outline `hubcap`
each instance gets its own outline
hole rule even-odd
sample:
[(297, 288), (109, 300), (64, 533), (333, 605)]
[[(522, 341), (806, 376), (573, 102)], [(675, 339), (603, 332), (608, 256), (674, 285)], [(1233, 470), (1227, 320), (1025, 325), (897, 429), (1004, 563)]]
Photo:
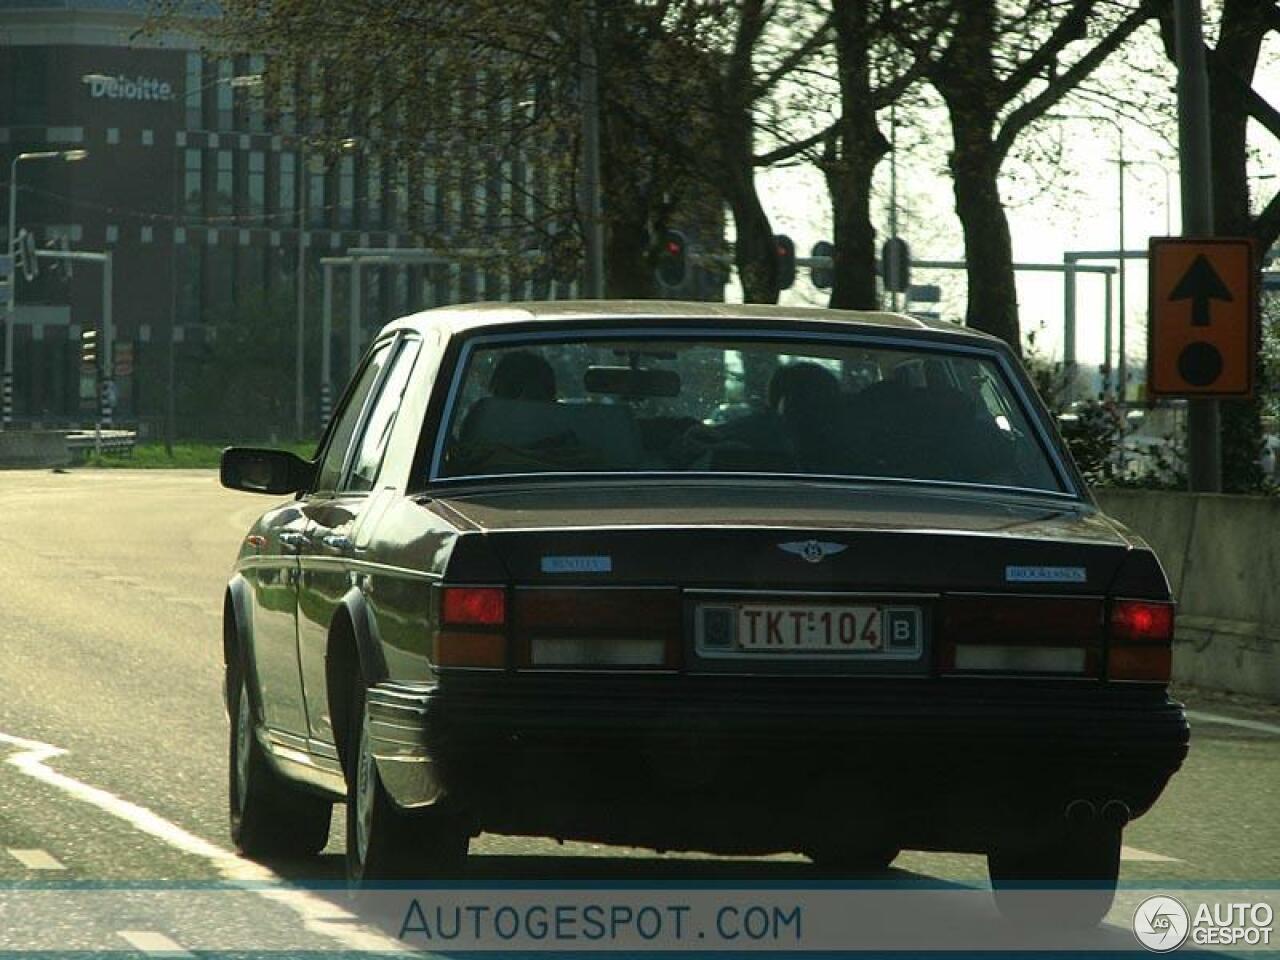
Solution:
[(238, 808), (243, 811), (246, 805), (248, 786), (249, 765), (252, 731), (252, 721), (247, 686), (242, 682), (239, 693), (239, 701), (236, 724), (236, 787)]
[(362, 725), (357, 760), (356, 795), (356, 843), (359, 862), (364, 863), (367, 857), (373, 814), (376, 779), (374, 759), (369, 747), (368, 736), (368, 722), (367, 717)]

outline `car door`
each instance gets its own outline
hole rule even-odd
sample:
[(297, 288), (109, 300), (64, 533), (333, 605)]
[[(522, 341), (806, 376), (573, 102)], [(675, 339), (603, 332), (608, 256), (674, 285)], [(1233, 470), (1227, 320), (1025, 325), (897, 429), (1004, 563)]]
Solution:
[[(336, 486), (350, 451), (350, 447), (374, 389), (381, 380), (391, 345), (389, 341), (372, 350), (358, 371), (335, 413), (321, 450), (311, 490), (304, 492), (292, 507), (294, 519), (287, 534), (292, 548), (294, 569), (291, 573), (292, 598), (287, 648), (293, 695), (291, 703), (296, 702), (296, 711), (290, 711), (288, 732), (304, 737), (309, 733), (299, 652), (300, 624), (305, 615), (303, 605), (309, 601), (302, 591), (304, 562), (312, 552), (311, 523), (305, 509), (309, 502)], [(284, 645), (281, 641), (276, 659), (284, 661)], [(276, 671), (283, 678), (282, 668)]]
[(299, 567), (298, 553), (305, 536), (307, 519), (295, 501), (272, 510), (261, 519), (253, 532), (260, 542), (258, 555), (242, 567), (241, 572), (251, 589), (252, 605), (254, 677), (262, 700), (264, 722), (270, 730), (302, 737), (306, 735), (306, 716), (297, 656), (297, 582)]
[(375, 386), (351, 440), (344, 466), (334, 481), (307, 498), (302, 507), (307, 519), (308, 546), (302, 560), (299, 599), (299, 653), (308, 717), (308, 734), (315, 743), (334, 744), (334, 737), (328, 701), (326, 656), (330, 625), (351, 590), (366, 590), (372, 563), (362, 546), (360, 531), (386, 504), (386, 496), (375, 496), (379, 472), (408, 380), (421, 348), (421, 339), (409, 334), (388, 345), (384, 372)]

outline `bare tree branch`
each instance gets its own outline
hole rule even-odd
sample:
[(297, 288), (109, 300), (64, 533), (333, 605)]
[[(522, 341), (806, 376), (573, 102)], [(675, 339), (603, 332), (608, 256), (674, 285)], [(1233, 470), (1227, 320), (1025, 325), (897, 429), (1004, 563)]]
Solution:
[(996, 148), (1000, 156), (1005, 156), (1016, 138), (1029, 124), (1052, 108), (1131, 36), (1151, 15), (1145, 4), (1132, 12), (1089, 51), (1072, 64), (1070, 68), (1053, 78), (1039, 93), (1016, 108), (1004, 119), (995, 140)]

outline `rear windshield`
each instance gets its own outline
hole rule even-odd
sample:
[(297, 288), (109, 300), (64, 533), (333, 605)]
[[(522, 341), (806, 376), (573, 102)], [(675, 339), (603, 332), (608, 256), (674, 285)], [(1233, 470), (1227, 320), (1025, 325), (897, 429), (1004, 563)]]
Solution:
[(551, 473), (768, 473), (976, 484), (1062, 492), (1062, 484), (999, 365), (989, 357), (957, 352), (808, 341), (629, 339), (621, 336), (477, 344), (467, 352), (454, 388), (436, 474), (442, 478)]

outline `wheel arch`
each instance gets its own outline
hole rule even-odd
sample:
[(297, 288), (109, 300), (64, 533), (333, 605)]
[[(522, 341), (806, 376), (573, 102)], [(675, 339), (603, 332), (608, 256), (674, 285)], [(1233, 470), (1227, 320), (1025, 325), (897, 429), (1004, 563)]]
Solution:
[(261, 717), (261, 699), (257, 688), (253, 650), (250, 586), (242, 575), (236, 574), (228, 583), (224, 596), (222, 645), (223, 649), (224, 672), (223, 695), (224, 707), (229, 710), (230, 698), (229, 684), (239, 677), (240, 671), (244, 671), (250, 695), (250, 703), (257, 716)]
[(358, 678), (371, 685), (389, 676), (386, 661), (376, 637), (367, 603), (362, 593), (353, 587), (341, 600), (330, 623), (325, 656), (326, 691), (335, 744), (340, 760), (345, 770), (347, 761), (347, 741), (351, 718), (353, 681)]

